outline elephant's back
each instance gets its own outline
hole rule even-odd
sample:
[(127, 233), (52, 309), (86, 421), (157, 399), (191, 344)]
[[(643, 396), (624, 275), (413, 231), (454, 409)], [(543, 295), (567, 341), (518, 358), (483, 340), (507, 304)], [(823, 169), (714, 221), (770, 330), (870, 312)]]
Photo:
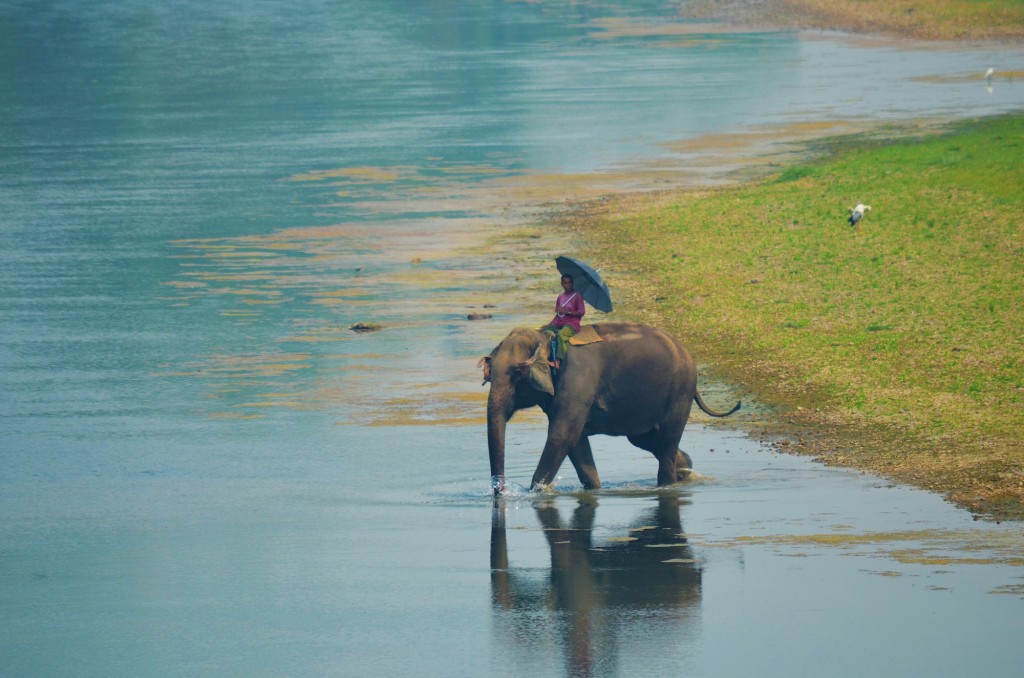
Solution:
[[(588, 419), (587, 430), (593, 433), (604, 433), (612, 435), (637, 435), (648, 431), (666, 418), (679, 412), (680, 403), (684, 403), (687, 414), (696, 386), (696, 369), (687, 351), (678, 340), (660, 329), (637, 323), (601, 323), (596, 328), (604, 341), (570, 349), (585, 351), (590, 350), (589, 359), (581, 362), (585, 366), (582, 371), (598, 381), (595, 398)], [(573, 353), (570, 351), (567, 379), (573, 367)]]
[(653, 348), (659, 348), (664, 350), (678, 351), (688, 356), (687, 350), (680, 341), (667, 332), (658, 328), (640, 323), (630, 322), (608, 322), (606, 323), (595, 323), (593, 327), (604, 341), (633, 343), (649, 345)]
[(606, 350), (615, 355), (618, 365), (625, 368), (658, 366), (664, 373), (673, 375), (685, 382), (695, 380), (696, 374), (693, 360), (684, 345), (676, 338), (663, 330), (645, 324), (628, 322), (595, 323), (594, 328), (602, 338)]

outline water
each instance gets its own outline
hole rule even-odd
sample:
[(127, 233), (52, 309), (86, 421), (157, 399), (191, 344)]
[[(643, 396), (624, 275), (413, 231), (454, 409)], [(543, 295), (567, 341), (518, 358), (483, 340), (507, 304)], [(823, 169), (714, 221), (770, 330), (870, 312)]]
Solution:
[[(683, 442), (708, 480), (665, 493), (655, 492), (653, 459), (612, 438), (594, 441), (605, 491), (577, 496), (570, 469), (551, 500), (516, 494), (494, 507), (488, 492), (483, 398), (474, 363), (514, 325), (542, 322), (557, 289), (550, 262), (570, 244), (541, 228), (544, 215), (574, 196), (721, 181), (751, 153), (783, 153), (810, 129), (845, 131), (912, 119), (953, 119), (1022, 109), (1024, 86), (1003, 75), (987, 91), (981, 73), (1024, 71), (1020, 51), (960, 47), (923, 51), (784, 32), (732, 33), (676, 22), (669, 3), (320, 2), (153, 5), (126, 1), (7, 3), (0, 10), (0, 449), (0, 673), (15, 675), (452, 675), (513, 675), (527, 666), (546, 675), (809, 673), (824, 665), (837, 675), (1012, 674), (1021, 661), (1021, 529), (979, 523), (930, 495), (783, 456), (728, 429), (690, 427)], [(543, 420), (526, 415), (510, 429), (509, 478), (527, 483), (543, 440)], [(353, 333), (355, 322), (380, 323), (380, 332)], [(495, 315), (491, 321), (467, 322), (470, 310)]]

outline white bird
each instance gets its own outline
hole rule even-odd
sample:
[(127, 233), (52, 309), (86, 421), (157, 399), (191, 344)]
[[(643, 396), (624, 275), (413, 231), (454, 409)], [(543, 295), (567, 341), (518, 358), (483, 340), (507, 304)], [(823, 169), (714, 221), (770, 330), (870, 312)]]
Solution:
[(991, 68), (988, 68), (985, 74), (985, 78), (990, 81), (991, 81), (992, 78), (994, 74), (994, 69), (990, 67)]
[(850, 216), (848, 220), (851, 226), (856, 226), (863, 216), (865, 212), (871, 209), (871, 207), (860, 203), (854, 207), (849, 209)]

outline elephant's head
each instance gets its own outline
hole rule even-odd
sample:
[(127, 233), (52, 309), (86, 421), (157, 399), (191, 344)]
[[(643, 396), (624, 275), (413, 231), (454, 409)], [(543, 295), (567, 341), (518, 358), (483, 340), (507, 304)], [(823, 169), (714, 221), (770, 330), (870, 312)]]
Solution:
[(496, 493), (500, 493), (504, 488), (505, 434), (507, 423), (517, 410), (542, 404), (554, 394), (554, 388), (548, 361), (549, 349), (547, 336), (537, 330), (520, 328), (515, 330), (488, 355), (480, 360), (478, 364), (483, 370), (485, 383), (490, 381), (491, 385), (488, 399), (488, 439), (492, 484)]

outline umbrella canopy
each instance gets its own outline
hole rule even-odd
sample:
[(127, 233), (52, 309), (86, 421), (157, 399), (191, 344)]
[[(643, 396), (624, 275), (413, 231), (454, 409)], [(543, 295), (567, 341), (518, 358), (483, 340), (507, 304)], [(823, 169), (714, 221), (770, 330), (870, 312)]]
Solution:
[(612, 311), (612, 303), (609, 289), (597, 271), (588, 265), (571, 257), (565, 256), (560, 256), (555, 259), (558, 271), (562, 274), (572, 276), (574, 283), (574, 289), (582, 295), (583, 299), (596, 309), (607, 313)]

